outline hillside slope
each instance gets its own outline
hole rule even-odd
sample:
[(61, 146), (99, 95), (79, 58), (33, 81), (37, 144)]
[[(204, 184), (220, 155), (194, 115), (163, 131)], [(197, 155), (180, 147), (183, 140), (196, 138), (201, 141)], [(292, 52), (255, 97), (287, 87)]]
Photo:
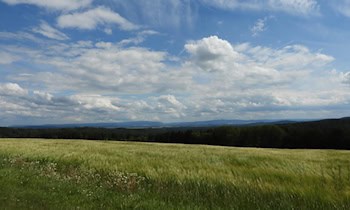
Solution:
[(350, 152), (330, 150), (289, 150), (241, 148), (144, 143), (96, 141), (5, 139), (0, 139), (0, 203), (4, 209), (32, 208), (69, 209), (75, 208), (92, 209), (100, 208), (119, 209), (131, 208), (136, 209), (259, 209), (350, 209)]

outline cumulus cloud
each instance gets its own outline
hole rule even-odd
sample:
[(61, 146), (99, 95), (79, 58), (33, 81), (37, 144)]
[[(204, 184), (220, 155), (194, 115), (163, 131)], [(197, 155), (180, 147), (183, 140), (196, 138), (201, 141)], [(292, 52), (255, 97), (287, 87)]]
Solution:
[(235, 62), (239, 57), (238, 53), (234, 50), (232, 46), (228, 41), (220, 39), (216, 36), (209, 36), (211, 37), (204, 38), (200, 40), (188, 42), (185, 46), (186, 51), (191, 54), (192, 60), (196, 66), (198, 66), (204, 70), (209, 71), (221, 71), (227, 68), (226, 64), (229, 62)]
[(57, 10), (74, 10), (82, 8), (89, 6), (92, 2), (92, 0), (1, 0), (1, 1), (10, 5), (25, 4), (33, 5), (46, 8), (48, 9)]
[[(260, 62), (257, 60), (253, 60), (256, 55), (249, 55), (248, 53), (252, 48), (247, 48), (241, 51), (240, 47), (233, 46), (232, 44), (225, 40), (221, 39), (216, 36), (211, 36), (200, 40), (188, 42), (185, 46), (186, 51), (190, 54), (190, 58), (185, 64), (190, 68), (201, 70), (196, 74), (203, 77), (198, 79), (211, 82), (211, 83), (223, 91), (224, 88), (231, 89), (233, 84), (236, 86), (245, 87), (257, 85), (264, 85), (284, 82), (281, 74), (278, 70)], [(216, 73), (207, 75), (204, 73)], [(275, 50), (271, 49), (269, 50), (273, 51)], [(211, 77), (216, 79), (210, 79)]]
[(264, 0), (260, 1), (252, 0), (233, 0), (235, 1), (229, 0), (199, 0), (202, 2), (209, 5), (219, 8), (229, 10), (243, 9), (244, 10), (264, 10), (284, 12), (294, 15), (301, 15), (305, 16), (319, 14), (319, 5), (316, 0)]
[(105, 110), (116, 111), (120, 111), (120, 107), (119, 107), (115, 104), (118, 99), (116, 98), (112, 98), (104, 97), (100, 95), (76, 95), (71, 97), (72, 100), (77, 102), (79, 105), (88, 110), (93, 110), (98, 111)]
[(345, 72), (347, 73), (340, 73), (340, 77), (342, 82), (345, 84), (350, 85), (350, 72)]
[(18, 84), (14, 83), (6, 83), (4, 84), (0, 84), (0, 94), (3, 95), (18, 96), (22, 96), (27, 95), (28, 91), (19, 86)]
[(171, 95), (163, 95), (159, 97), (158, 98), (158, 102), (159, 102), (163, 105), (164, 105), (172, 107), (181, 109), (185, 108), (185, 106), (177, 100), (175, 96)]
[(31, 117), (32, 120), (43, 120), (54, 117), (60, 118), (58, 121), (66, 122), (73, 119), (74, 116), (76, 122), (80, 119), (89, 120), (94, 120), (88, 116), (93, 116), (96, 120), (96, 113), (100, 114), (103, 118), (110, 114), (112, 114), (115, 118), (114, 112), (120, 111), (120, 108), (113, 104), (118, 99), (99, 95), (83, 95), (61, 96), (56, 96), (50, 93), (36, 90), (30, 91), (21, 87), (15, 83), (9, 83), (1, 84), (0, 82), (0, 111), (3, 115), (8, 117), (12, 116), (21, 117)]
[[(13, 81), (10, 85), (2, 84), (0, 91), (1, 110), (6, 110), (7, 116), (31, 116), (44, 120), (44, 116), (58, 117), (69, 122), (73, 117), (85, 122), (135, 120), (160, 120), (164, 121), (209, 119), (218, 118), (275, 118), (291, 116), (295, 117), (313, 113), (320, 116), (320, 109), (323, 114), (333, 114), (350, 101), (350, 94), (345, 84), (349, 80), (348, 73), (339, 73), (329, 70), (333, 57), (300, 45), (292, 45), (277, 49), (261, 46), (254, 46), (248, 43), (234, 44), (215, 35), (197, 40), (190, 41), (184, 46), (186, 53), (176, 59), (175, 64), (168, 62), (173, 56), (164, 51), (153, 51), (145, 48), (123, 46), (118, 43), (81, 41), (70, 44), (55, 44), (48, 46), (43, 50), (29, 51), (26, 55), (31, 61), (33, 68), (45, 66), (45, 70), (39, 72), (33, 71), (25, 76), (13, 74), (6, 79)], [(7, 48), (8, 53), (20, 51), (26, 53), (25, 49)], [(26, 84), (26, 89), (17, 84)], [(38, 84), (43, 88), (38, 90)]]
[(79, 42), (72, 45), (64, 45), (60, 44), (48, 46), (47, 50), (34, 53), (28, 53), (27, 57), (32, 58), (31, 62), (35, 62), (39, 66), (47, 66), (51, 71), (41, 72), (25, 77), (45, 84), (52, 89), (75, 89), (79, 91), (126, 93), (146, 93), (170, 91), (181, 91), (190, 88), (185, 84), (189, 84), (190, 76), (185, 70), (178, 70), (174, 71), (172, 66), (167, 66), (166, 62), (171, 58), (166, 52), (160, 51), (154, 51), (140, 47), (123, 47), (118, 43), (100, 42), (96, 43), (88, 42)]
[(182, 116), (186, 116), (185, 115), (183, 112), (185, 108), (186, 110), (186, 106), (179, 101), (177, 99), (174, 95), (162, 95), (157, 98), (157, 103), (158, 101), (156, 108), (159, 111), (163, 112), (167, 114), (178, 118)]
[(41, 20), (41, 24), (39, 26), (32, 29), (33, 32), (40, 34), (51, 39), (60, 40), (68, 40), (69, 38), (67, 35), (54, 28), (47, 23), (48, 22), (42, 21)]
[[(235, 45), (214, 36), (205, 38), (200, 40), (189, 42), (185, 47), (190, 55), (190, 59), (185, 62), (191, 68), (197, 68), (196, 75), (196, 81), (204, 84), (197, 89), (193, 90), (196, 94), (192, 97), (193, 104), (186, 106), (191, 110), (195, 109), (194, 113), (202, 113), (197, 116), (214, 116), (226, 113), (252, 113), (257, 114), (266, 113), (270, 110), (275, 110), (275, 113), (282, 112), (293, 109), (298, 106), (301, 109), (308, 109), (305, 107), (314, 107), (322, 105), (326, 106), (335, 102), (343, 101), (346, 96), (342, 96), (343, 100), (334, 100), (334, 95), (346, 95), (346, 91), (340, 88), (339, 80), (329, 78), (337, 78), (325, 69), (335, 58), (318, 52), (312, 52), (304, 46), (298, 45), (287, 46), (281, 49), (276, 49), (259, 46), (252, 46), (246, 43)], [(338, 94), (326, 92), (331, 88), (337, 87)], [(322, 94), (316, 95), (315, 90)], [(205, 107), (205, 104), (210, 104), (210, 106)]]
[(50, 118), (57, 118), (56, 123), (79, 122), (111, 122), (136, 119), (137, 120), (158, 120), (160, 116), (171, 118), (183, 116), (182, 110), (185, 108), (173, 95), (166, 95), (158, 97), (149, 97), (147, 101), (137, 100), (127, 100), (112, 96), (77, 94), (69, 96), (57, 96), (48, 92), (35, 90), (31, 91), (23, 88), (15, 83), (0, 83), (0, 110), (3, 118), (11, 119), (15, 118), (19, 119), (31, 119), (31, 123), (36, 122), (50, 122)]
[(120, 29), (129, 31), (134, 30), (139, 28), (139, 26), (135, 25), (118, 14), (110, 9), (103, 6), (101, 6), (87, 11), (61, 15), (57, 20), (58, 26), (62, 28), (75, 28), (87, 30), (91, 30), (96, 29), (99, 25), (114, 24), (118, 25)]

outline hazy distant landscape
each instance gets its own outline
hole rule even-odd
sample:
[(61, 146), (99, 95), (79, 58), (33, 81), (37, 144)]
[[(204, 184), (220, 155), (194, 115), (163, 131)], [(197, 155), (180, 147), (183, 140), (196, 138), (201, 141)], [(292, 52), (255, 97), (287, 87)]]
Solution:
[(170, 143), (195, 144), (248, 147), (303, 149), (350, 149), (350, 118), (342, 118), (314, 121), (301, 122), (285, 121), (217, 121), (176, 124), (175, 125), (169, 124), (149, 122), (135, 122), (108, 124), (96, 124), (74, 125), (52, 125), (21, 127), (0, 128), (0, 138), (35, 138), (58, 139), (83, 139), (111, 141), (128, 141)]

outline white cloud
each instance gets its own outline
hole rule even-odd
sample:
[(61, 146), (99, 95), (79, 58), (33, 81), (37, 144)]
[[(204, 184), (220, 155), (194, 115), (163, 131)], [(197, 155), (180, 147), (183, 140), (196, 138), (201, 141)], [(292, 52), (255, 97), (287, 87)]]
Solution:
[(100, 95), (76, 95), (71, 97), (72, 100), (76, 101), (79, 105), (88, 110), (105, 110), (116, 111), (120, 111), (120, 107), (116, 106), (113, 102), (119, 100), (116, 98), (112, 98), (104, 97)]
[(305, 15), (311, 15), (319, 12), (319, 6), (317, 1), (315, 0), (268, 0), (268, 4), (273, 10), (289, 12), (289, 13), (293, 13)]
[(146, 30), (139, 32), (139, 35), (146, 36), (157, 35), (161, 34), (159, 32), (152, 30)]
[(15, 55), (0, 51), (0, 64), (11, 64), (16, 61), (20, 59), (20, 57)]
[(56, 29), (50, 26), (47, 22), (43, 21), (42, 20), (40, 26), (32, 29), (33, 32), (40, 34), (51, 39), (60, 40), (68, 40), (69, 38), (68, 36)]
[(246, 50), (247, 55), (250, 56), (260, 63), (264, 63), (266, 66), (284, 71), (289, 70), (293, 71), (297, 71), (309, 69), (314, 69), (314, 67), (320, 67), (325, 65), (335, 60), (332, 56), (326, 55), (318, 52), (314, 53), (304, 46), (300, 45), (290, 45), (277, 50), (269, 48), (259, 46), (250, 48)]
[(209, 5), (219, 8), (229, 10), (243, 9), (244, 10), (262, 10), (277, 11), (284, 12), (295, 15), (301, 15), (306, 16), (319, 14), (319, 5), (316, 0), (263, 0), (259, 1), (253, 0), (199, 0), (202, 2)]
[(11, 117), (19, 118), (28, 117), (33, 121), (38, 120), (40, 123), (53, 117), (57, 118), (57, 122), (68, 122), (74, 119), (74, 121), (84, 120), (89, 121), (95, 121), (99, 115), (104, 119), (109, 120), (108, 115), (115, 117), (119, 115), (120, 108), (113, 103), (119, 99), (97, 95), (83, 95), (61, 96), (56, 96), (47, 92), (33, 90), (35, 91), (30, 91), (21, 87), (15, 83), (9, 83), (1, 84), (0, 82), (0, 112), (2, 113), (2, 117), (13, 118)]
[(99, 25), (103, 26), (107, 24), (108, 25), (117, 24), (120, 29), (129, 31), (130, 30), (135, 30), (140, 27), (130, 22), (121, 16), (117, 13), (106, 7), (101, 6), (84, 12), (78, 12), (70, 14), (65, 14), (58, 17), (57, 22), (59, 27), (64, 28), (75, 28), (87, 30), (91, 30), (96, 29)]
[[(200, 86), (193, 86), (199, 88), (193, 90), (193, 94), (191, 100), (194, 104), (190, 105), (186, 104), (188, 109), (202, 117), (207, 116), (225, 116), (225, 113), (237, 114), (241, 115), (250, 113), (254, 115), (259, 114), (266, 113), (270, 110), (275, 110), (275, 114), (303, 106), (302, 110), (308, 107), (318, 106), (344, 102), (348, 95), (340, 86), (339, 80), (330, 78), (337, 78), (326, 70), (328, 64), (334, 60), (333, 57), (317, 52), (311, 52), (308, 48), (298, 45), (287, 46), (281, 49), (275, 49), (258, 46), (253, 47), (246, 43), (237, 45), (232, 44), (215, 36), (188, 43), (185, 47), (192, 57), (186, 62), (187, 68), (194, 68), (199, 70), (194, 72), (196, 81), (204, 84)], [(335, 92), (329, 92), (329, 88), (337, 88)], [(334, 100), (335, 95), (343, 99), (341, 100)], [(210, 107), (205, 105), (210, 103)]]
[(137, 45), (145, 41), (148, 36), (157, 35), (161, 34), (160, 33), (156, 31), (152, 30), (143, 30), (145, 31), (138, 32), (136, 36), (131, 38), (125, 39), (119, 42), (119, 44), (123, 46), (132, 44)]
[(104, 31), (106, 34), (111, 35), (113, 34), (113, 30), (110, 28), (105, 28)]
[(136, 37), (133, 37), (126, 39), (120, 41), (119, 44), (122, 46), (131, 45), (129, 44), (137, 45), (143, 42), (144, 42), (145, 38), (142, 36), (137, 35)]
[(350, 17), (350, 0), (339, 0), (337, 1), (331, 1), (330, 3), (333, 8), (334, 9), (341, 14), (347, 17)]
[(174, 95), (162, 95), (157, 98), (157, 102), (156, 110), (164, 113), (168, 115), (173, 116), (179, 118), (185, 116), (184, 110), (186, 109), (186, 106), (179, 101), (177, 99)]
[(174, 95), (163, 95), (159, 97), (158, 98), (158, 102), (159, 102), (163, 105), (165, 104), (166, 106), (170, 106), (170, 107), (182, 109), (186, 107), (182, 104), (182, 103), (178, 101)]
[(92, 2), (92, 0), (1, 0), (1, 1), (10, 5), (24, 4), (28, 4), (46, 8), (54, 10), (74, 10), (82, 8), (89, 6)]
[(173, 121), (177, 119), (180, 119), (187, 116), (186, 110), (187, 108), (181, 100), (177, 97), (169, 94), (170, 95), (160, 95), (156, 97), (148, 97), (142, 100), (134, 100), (122, 101), (125, 105), (121, 105), (122, 109), (128, 113), (126, 116), (130, 117), (130, 119), (154, 120), (158, 120)]
[[(26, 49), (6, 48), (9, 54), (21, 51), (30, 61), (34, 69), (46, 66), (41, 72), (27, 70), (25, 76), (14, 74), (6, 78), (14, 82), (9, 86), (2, 85), (0, 93), (0, 110), (8, 116), (30, 116), (42, 122), (49, 119), (44, 117), (58, 118), (69, 123), (73, 118), (85, 122), (135, 120), (160, 120), (164, 121), (185, 120), (199, 120), (219, 118), (256, 118), (303, 117), (307, 114), (319, 117), (345, 115), (347, 110), (342, 108), (350, 101), (350, 95), (347, 84), (349, 79), (348, 73), (338, 73), (330, 70), (330, 64), (334, 58), (300, 45), (292, 45), (277, 49), (260, 46), (253, 46), (249, 43), (233, 44), (216, 36), (212, 36), (198, 40), (190, 41), (184, 46), (187, 53), (175, 61), (175, 66), (168, 61), (172, 56), (163, 51), (154, 51), (140, 47), (126, 47), (117, 43), (101, 42), (77, 42), (69, 45), (56, 43), (41, 50), (26, 52)], [(27, 90), (17, 84), (26, 84)]]
[(168, 58), (167, 52), (157, 51), (152, 51), (148, 49), (139, 47), (122, 47), (119, 43), (115, 44), (107, 42), (100, 42), (93, 44), (89, 42), (81, 42), (71, 45), (66, 45), (62, 44), (49, 46), (38, 55), (31, 52), (26, 55), (35, 63), (39, 66), (49, 66), (50, 72), (41, 72), (28, 77), (37, 82), (42, 82), (53, 89), (63, 89), (72, 88), (78, 91), (95, 92), (147, 93), (167, 91), (171, 90), (175, 91), (179, 89), (183, 90), (187, 88), (185, 84), (190, 80), (190, 76), (184, 71), (171, 71), (173, 68), (166, 65)]
[(0, 82), (0, 94), (3, 95), (10, 95), (19, 96), (23, 96), (28, 94), (27, 90), (24, 89), (19, 86), (18, 84), (14, 83), (9, 83), (1, 84)]
[[(130, 120), (134, 119), (139, 120), (159, 120), (158, 116), (168, 116), (168, 119), (181, 117), (183, 115), (182, 111), (185, 107), (174, 96), (170, 95), (161, 96), (156, 98), (147, 98), (148, 102), (140, 100), (135, 101), (122, 99), (115, 97), (99, 95), (91, 95), (79, 94), (68, 96), (56, 96), (50, 93), (36, 90), (32, 91), (27, 90), (14, 83), (0, 84), (0, 110), (3, 118), (12, 119), (30, 119), (30, 124), (37, 122), (41, 124), (46, 122), (53, 123), (50, 119), (55, 118), (55, 123), (80, 122), (112, 122)], [(15, 124), (24, 124), (27, 122), (20, 122)]]
[(342, 82), (345, 84), (350, 85), (350, 72), (345, 72), (347, 73), (340, 73), (340, 77)]
[(158, 28), (158, 27), (165, 28), (192, 27), (193, 24), (196, 18), (196, 7), (197, 2), (189, 0), (154, 0), (150, 1), (130, 0), (127, 1), (123, 0), (113, 0), (113, 2), (123, 13), (129, 19), (142, 25), (146, 25)]
[(212, 71), (221, 71), (227, 68), (226, 64), (229, 62), (235, 62), (239, 57), (238, 53), (234, 50), (231, 44), (227, 41), (220, 39), (216, 36), (212, 36), (196, 41), (192, 41), (186, 44), (185, 47), (186, 51), (190, 53), (194, 62), (196, 66), (198, 66), (204, 70), (211, 72)]
[(42, 43), (43, 41), (32, 34), (25, 32), (16, 32), (18, 33), (7, 32), (1, 31), (0, 34), (0, 39), (5, 40), (10, 40), (23, 41), (27, 41), (27, 40), (38, 43)]
[(258, 19), (255, 23), (254, 26), (250, 29), (253, 37), (259, 36), (258, 35), (262, 32), (263, 32), (267, 30), (267, 25), (266, 27), (267, 20), (271, 17), (266, 17), (262, 19)]

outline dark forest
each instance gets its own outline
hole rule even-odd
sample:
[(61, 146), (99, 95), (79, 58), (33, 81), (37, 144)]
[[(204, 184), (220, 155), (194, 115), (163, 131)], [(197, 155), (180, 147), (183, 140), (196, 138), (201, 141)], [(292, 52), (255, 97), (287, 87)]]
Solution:
[(114, 128), (115, 129), (85, 127), (81, 128), (48, 128), (44, 129), (22, 128), (0, 128), (0, 138), (35, 138), (58, 139), (78, 139), (101, 140), (135, 141), (150, 142), (196, 144), (248, 147), (277, 148), (298, 148), (321, 149), (350, 149), (350, 118), (336, 120), (325, 120), (321, 121), (296, 123), (263, 125), (210, 127), (194, 128), (187, 127), (177, 128), (136, 129)]

